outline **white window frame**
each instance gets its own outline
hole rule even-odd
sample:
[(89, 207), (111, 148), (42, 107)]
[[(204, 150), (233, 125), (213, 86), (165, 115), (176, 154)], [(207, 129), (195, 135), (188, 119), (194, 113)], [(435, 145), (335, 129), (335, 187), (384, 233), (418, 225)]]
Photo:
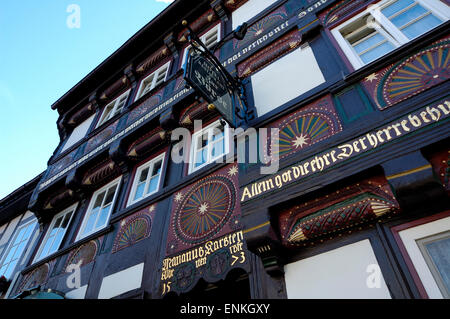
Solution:
[[(222, 126), (221, 120), (217, 120), (206, 127), (196, 132), (192, 136), (191, 145), (190, 149), (189, 174), (190, 174), (206, 166), (227, 155), (230, 151), (230, 135), (229, 124), (225, 122), (224, 131), (224, 153), (220, 155), (213, 157), (211, 156), (212, 152), (211, 143), (212, 139), (212, 135), (215, 127)], [(197, 148), (198, 137), (203, 136), (205, 132), (208, 132), (208, 141), (207, 160), (201, 166), (196, 166), (195, 159)]]
[[(128, 201), (127, 206), (129, 206), (136, 203), (149, 196), (158, 192), (160, 188), (162, 178), (162, 174), (163, 168), (165, 164), (165, 152), (151, 159), (137, 168), (135, 176), (133, 182)], [(149, 193), (145, 193), (145, 191), (149, 186), (149, 182), (151, 178), (150, 174), (153, 169), (155, 163), (161, 160), (161, 170), (158, 181), (157, 186), (155, 191)], [(139, 181), (140, 176), (141, 172), (149, 167), (149, 172), (146, 179), (145, 183), (145, 187), (143, 196), (137, 199), (134, 199)]]
[[(58, 251), (64, 239), (64, 237), (70, 225), (78, 205), (78, 203), (75, 204), (65, 209), (53, 217), (52, 221), (48, 229), (43, 240), (42, 240), (33, 262), (36, 262), (43, 259), (52, 254)], [(61, 241), (55, 251), (43, 256), (41, 256), (42, 251), (47, 242), (49, 238), (49, 236), (55, 224), (57, 219), (63, 216), (68, 215), (66, 214), (71, 214), (71, 215), (67, 224), (67, 227), (63, 230), (63, 234), (61, 238)]]
[[(121, 185), (120, 184), (122, 176), (120, 176), (106, 185), (99, 189), (94, 192), (92, 196), (87, 210), (86, 211), (76, 239), (75, 241), (78, 241), (99, 231), (107, 226), (109, 222), (119, 191)], [(86, 226), (87, 220), (88, 222), (90, 216), (97, 197), (101, 192), (106, 191), (114, 185), (116, 185), (115, 193), (111, 202), (111, 206), (104, 224), (102, 225), (96, 225), (99, 217), (100, 217), (100, 212), (94, 224), (95, 227), (88, 233), (84, 234), (84, 230)], [(103, 205), (104, 198), (102, 201), (102, 207)], [(107, 193), (105, 193), (106, 198)]]
[[(12, 274), (14, 274), (14, 271), (27, 248), (27, 245), (31, 238), (35, 229), (36, 223), (36, 219), (33, 219), (28, 222), (27, 222), (22, 225), (18, 226), (10, 240), (0, 259), (0, 270), (4, 265), (5, 259), (7, 258), (12, 248), (20, 245), (20, 243), (25, 242), (26, 242), (24, 248), (20, 254), (17, 259), (14, 260), (15, 264), (13, 271), (12, 269)], [(19, 244), (15, 244), (15, 242), (20, 231), (22, 229), (31, 226), (29, 225), (34, 225), (31, 230), (30, 235), (25, 241), (20, 240)], [(12, 260), (7, 264), (11, 265)], [(0, 274), (0, 277), (4, 275), (5, 274)], [(16, 252), (13, 254), (16, 255)], [(13, 278), (9, 278), (7, 279), (11, 279)]]
[[(199, 37), (202, 42), (205, 43), (206, 38), (210, 35), (215, 32), (217, 32), (217, 41), (214, 43), (216, 44), (221, 41), (221, 23), (219, 22), (213, 27), (209, 30)], [(183, 56), (181, 66), (181, 68), (183, 68), (187, 60), (187, 56), (190, 48), (191, 48), (191, 45), (189, 45), (184, 49), (183, 54)]]
[[(163, 65), (143, 79), (141, 81), (139, 87), (138, 92), (136, 95), (135, 101), (137, 100), (152, 90), (158, 85), (165, 82), (169, 73), (170, 66), (171, 62), (169, 61)], [(149, 90), (144, 93), (144, 91), (146, 88), (145, 82), (152, 77), (153, 77), (151, 85)], [(160, 75), (160, 72), (164, 69), (166, 69), (163, 81), (158, 83), (157, 80)]]
[[(373, 27), (380, 33), (396, 48), (397, 48), (411, 41), (386, 17), (380, 11), (398, 0), (385, 0), (370, 6), (365, 10), (354, 17), (343, 23), (331, 30), (332, 34), (347, 57), (354, 68), (358, 69), (366, 65), (350, 44), (341, 34), (340, 30), (344, 28), (353, 22), (359, 19), (365, 15), (370, 14), (374, 19)], [(444, 22), (450, 18), (450, 8), (439, 0), (413, 0), (415, 1)]]
[[(118, 97), (106, 105), (104, 108), (101, 116), (96, 127), (100, 127), (102, 125), (117, 114), (118, 114), (118, 107), (123, 97), (126, 96), (124, 105), (120, 108), (120, 112), (126, 104), (129, 96), (130, 90), (128, 90), (122, 94)], [(106, 115), (107, 108), (111, 106), (112, 106), (111, 112), (110, 113)]]

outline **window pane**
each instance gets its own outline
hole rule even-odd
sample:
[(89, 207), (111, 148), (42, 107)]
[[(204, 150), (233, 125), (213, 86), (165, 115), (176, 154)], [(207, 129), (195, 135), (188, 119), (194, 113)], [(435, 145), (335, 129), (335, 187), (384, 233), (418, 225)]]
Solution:
[(136, 188), (136, 192), (134, 197), (134, 201), (135, 200), (139, 199), (143, 197), (143, 195), (145, 187), (145, 182), (143, 182), (139, 184), (138, 185)]
[(11, 276), (14, 269), (16, 265), (16, 263), (12, 263), (14, 264), (8, 264), (5, 271), (3, 275), (7, 278), (10, 279), (11, 279)]
[(88, 220), (86, 223), (86, 225), (83, 231), (83, 234), (86, 234), (91, 232), (94, 228), (94, 224), (97, 218), (99, 211), (100, 208), (96, 208), (94, 211), (93, 209), (90, 215), (89, 214)]
[(160, 160), (154, 164), (153, 167), (152, 173), (152, 177), (158, 174), (160, 174), (162, 162), (162, 160)]
[(159, 178), (159, 175), (158, 175), (154, 177), (150, 180), (149, 186), (149, 190), (148, 188), (147, 194), (153, 193), (153, 192), (157, 191), (158, 182)]
[(152, 75), (151, 77), (144, 81), (143, 85), (143, 89), (141, 94), (139, 95), (142, 96), (148, 92), (152, 89), (152, 85), (154, 76)]
[(7, 268), (7, 265), (4, 265), (0, 267), (0, 276), (3, 276)]
[(360, 56), (363, 62), (367, 64), (368, 63), (386, 54), (394, 49), (394, 47), (390, 42), (386, 42), (381, 45), (365, 53)]
[(111, 210), (111, 205), (108, 205), (101, 210), (101, 215), (100, 213), (99, 219), (96, 224), (95, 226), (95, 230), (96, 229), (103, 227), (106, 223), (109, 216), (110, 208)]
[(57, 251), (61, 243), (63, 238), (64, 232), (61, 228), (56, 235), (53, 241), (49, 251), (48, 254), (49, 255)]
[(9, 251), (4, 260), (5, 265), (6, 263), (10, 263), (13, 259), (13, 257), (16, 251), (17, 247), (18, 246), (13, 246)]
[(104, 113), (104, 114), (100, 123), (102, 123), (108, 120), (111, 116), (111, 112), (112, 110), (114, 105), (113, 104), (109, 104), (111, 105), (106, 106)]
[(144, 168), (146, 169), (142, 170), (139, 178), (139, 182), (145, 182), (147, 179), (149, 168)]
[(409, 39), (412, 39), (432, 29), (440, 24), (441, 24), (441, 20), (431, 14), (429, 14), (429, 15), (404, 28), (402, 31)]
[(401, 10), (415, 3), (415, 1), (411, 0), (399, 0), (381, 10), (382, 13), (388, 18), (395, 14)]
[(201, 166), (202, 164), (206, 163), (207, 159), (207, 148), (205, 148), (198, 151), (196, 152), (195, 167)]
[(399, 28), (400, 28), (411, 21), (423, 15), (428, 12), (428, 11), (423, 8), (423, 7), (419, 5), (415, 5), (407, 10), (391, 19), (392, 23), (398, 27)]
[(108, 192), (103, 205), (105, 206), (106, 205), (110, 204), (112, 201), (113, 200), (116, 188), (117, 185), (116, 185), (112, 186), (112, 187), (108, 189)]
[(225, 152), (225, 148), (224, 141), (223, 139), (220, 141), (216, 142), (213, 144), (212, 157), (214, 158), (218, 156), (223, 155)]
[(221, 138), (223, 138), (224, 134), (224, 128), (221, 126), (213, 129), (212, 139), (213, 141), (217, 140)]
[(364, 51), (377, 45), (386, 40), (381, 34), (377, 33), (373, 33), (372, 35), (353, 46), (358, 54)]
[(95, 202), (92, 210), (98, 209), (102, 204), (104, 196), (105, 196), (105, 191), (104, 191), (98, 195), (97, 196), (95, 200)]

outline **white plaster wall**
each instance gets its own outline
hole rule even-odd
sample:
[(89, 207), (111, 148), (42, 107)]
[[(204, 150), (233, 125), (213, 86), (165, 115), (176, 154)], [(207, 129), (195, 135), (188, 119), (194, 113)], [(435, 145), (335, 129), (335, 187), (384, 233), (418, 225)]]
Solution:
[(245, 22), (246, 22), (258, 14), (269, 6), (278, 0), (249, 0), (244, 4), (232, 13), (232, 25), (233, 31), (240, 25)]
[(266, 67), (260, 71), (251, 76), (255, 104), (259, 117), (321, 84), (326, 81), (318, 65), (313, 52), (309, 46), (305, 46), (297, 49)]
[(380, 288), (369, 288), (367, 281), (369, 276), (373, 275), (373, 271), (367, 272), (369, 265), (378, 264), (369, 240), (364, 240), (343, 247), (289, 264), (285, 266), (285, 277), (287, 293), (289, 299), (387, 299), (392, 298), (380, 271)]
[(445, 218), (415, 227), (409, 228), (399, 232), (399, 235), (417, 272), (424, 287), (430, 299), (442, 299), (443, 297), (441, 292), (416, 242), (417, 240), (450, 230), (450, 217)]
[(85, 299), (85, 297), (88, 285), (85, 285), (77, 289), (75, 289), (66, 293), (65, 296), (68, 299)]
[(62, 152), (67, 149), (71, 146), (73, 145), (83, 138), (86, 134), (95, 116), (95, 114), (94, 114), (79, 125), (73, 130), (70, 136), (67, 141), (64, 145), (61, 151)]
[(144, 263), (142, 263), (137, 265), (116, 273), (103, 278), (98, 298), (101, 299), (109, 299), (124, 293), (141, 287), (142, 278), (144, 266)]

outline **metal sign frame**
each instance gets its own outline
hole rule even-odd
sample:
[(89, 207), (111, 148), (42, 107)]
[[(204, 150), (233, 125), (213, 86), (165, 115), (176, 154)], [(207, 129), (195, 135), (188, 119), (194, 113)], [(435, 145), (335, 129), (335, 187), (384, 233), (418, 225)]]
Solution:
[[(194, 32), (188, 26), (189, 34), (189, 40), (191, 47), (188, 54), (184, 72), (184, 78), (188, 84), (219, 112), (226, 121), (233, 127), (246, 126), (248, 122), (247, 113), (247, 109), (244, 96), (244, 89), (241, 83), (230, 75), (214, 55), (202, 42)], [(222, 81), (219, 85), (213, 81)]]

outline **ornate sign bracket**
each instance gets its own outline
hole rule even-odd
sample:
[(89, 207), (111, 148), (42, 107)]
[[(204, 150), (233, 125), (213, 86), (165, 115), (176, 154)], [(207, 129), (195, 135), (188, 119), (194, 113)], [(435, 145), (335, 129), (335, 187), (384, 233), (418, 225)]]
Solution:
[(185, 20), (182, 25), (186, 26), (189, 32), (189, 42), (191, 46), (186, 63), (184, 77), (187, 83), (209, 103), (209, 109), (216, 109), (229, 124), (233, 127), (246, 127), (249, 119), (247, 106), (245, 100), (245, 93), (244, 88), (240, 80), (231, 76), (218, 60), (214, 54), (210, 51), (189, 26)]

